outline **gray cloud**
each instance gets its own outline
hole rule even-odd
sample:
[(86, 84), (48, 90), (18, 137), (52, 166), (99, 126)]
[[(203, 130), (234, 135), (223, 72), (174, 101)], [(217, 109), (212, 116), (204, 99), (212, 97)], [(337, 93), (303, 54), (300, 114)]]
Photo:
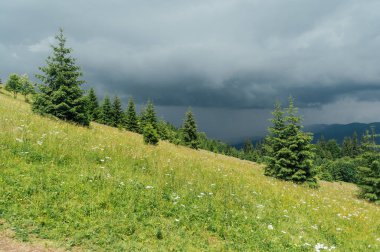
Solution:
[(380, 1), (332, 0), (328, 1), (302, 0), (289, 1), (277, 0), (242, 0), (146, 1), (142, 0), (128, 1), (108, 1), (78, 0), (74, 1), (28, 0), (16, 0), (0, 2), (0, 74), (3, 79), (11, 72), (35, 74), (50, 52), (49, 46), (59, 27), (64, 27), (69, 44), (83, 69), (88, 86), (95, 86), (99, 93), (117, 94), (126, 99), (131, 94), (140, 104), (150, 98), (173, 120), (178, 121), (170, 109), (191, 106), (199, 109), (200, 119), (211, 133), (212, 121), (205, 122), (202, 117), (209, 118), (204, 111), (218, 114), (223, 119), (222, 111), (240, 116), (237, 121), (243, 122), (249, 111), (261, 118), (271, 106), (275, 100), (285, 101), (290, 93), (297, 98), (297, 104), (310, 114), (315, 113), (335, 104), (337, 109), (343, 109), (338, 105), (343, 100), (362, 103), (379, 101), (380, 77)]

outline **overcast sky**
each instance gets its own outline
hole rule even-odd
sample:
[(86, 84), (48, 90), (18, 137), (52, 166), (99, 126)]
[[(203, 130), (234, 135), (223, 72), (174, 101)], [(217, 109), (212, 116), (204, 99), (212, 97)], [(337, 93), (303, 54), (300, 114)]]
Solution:
[(245, 137), (262, 134), (268, 123), (269, 113), (275, 100), (284, 101), (291, 93), (296, 99), (296, 103), (304, 117), (305, 124), (322, 123), (346, 123), (356, 121), (365, 122), (380, 121), (380, 0), (326, 0), (322, 1), (308, 0), (151, 0), (124, 1), (68, 0), (10, 0), (0, 2), (0, 76), (4, 81), (11, 72), (34, 75), (50, 53), (49, 44), (54, 43), (54, 36), (60, 27), (64, 28), (68, 43), (84, 73), (87, 87), (93, 86), (102, 97), (106, 93), (120, 96), (125, 103), (130, 95), (140, 104), (151, 98), (156, 105), (159, 115), (167, 120), (179, 125), (188, 106), (193, 108), (200, 128), (210, 136), (233, 142)]

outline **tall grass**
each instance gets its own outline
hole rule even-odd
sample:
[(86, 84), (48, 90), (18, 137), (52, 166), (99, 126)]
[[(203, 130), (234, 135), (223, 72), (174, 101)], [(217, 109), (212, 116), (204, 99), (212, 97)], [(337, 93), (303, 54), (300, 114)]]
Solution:
[(53, 119), (43, 118), (32, 114), (28, 104), (0, 93), (0, 217), (3, 228), (10, 227), (22, 241), (32, 236), (51, 240), (66, 248), (78, 247), (83, 249), (115, 251), (136, 250), (202, 250), (281, 251), (309, 251), (323, 247), (337, 251), (380, 251), (380, 208), (356, 198), (357, 189), (354, 185), (342, 183), (323, 183), (318, 190), (279, 181), (263, 176), (262, 167), (254, 163), (204, 151), (197, 151), (163, 142), (156, 146), (145, 145), (140, 135), (92, 123), (91, 128), (83, 128)]

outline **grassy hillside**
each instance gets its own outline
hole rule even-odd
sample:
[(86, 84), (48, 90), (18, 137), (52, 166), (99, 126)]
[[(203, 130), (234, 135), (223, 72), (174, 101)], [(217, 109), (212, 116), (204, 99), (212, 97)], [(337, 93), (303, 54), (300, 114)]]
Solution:
[(145, 145), (140, 135), (96, 124), (91, 125), (90, 129), (78, 127), (52, 119), (42, 118), (31, 113), (29, 105), (0, 93), (0, 224), (0, 228), (11, 228), (19, 239), (26, 240), (30, 237), (37, 237), (53, 241), (65, 248), (77, 247), (94, 250), (191, 250), (311, 251), (319, 243), (339, 251), (380, 251), (380, 207), (355, 198), (356, 187), (350, 184), (322, 183), (321, 189), (315, 190), (276, 180), (263, 176), (262, 168), (257, 164), (203, 151), (197, 151), (163, 142), (156, 147)]

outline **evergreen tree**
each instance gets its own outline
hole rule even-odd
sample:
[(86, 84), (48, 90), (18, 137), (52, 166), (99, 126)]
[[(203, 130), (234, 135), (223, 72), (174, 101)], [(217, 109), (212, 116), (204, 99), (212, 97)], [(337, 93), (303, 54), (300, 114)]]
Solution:
[(13, 93), (13, 97), (16, 98), (17, 98), (17, 94), (21, 92), (22, 88), (21, 80), (19, 75), (15, 74), (10, 74), (5, 86), (5, 89), (10, 92)]
[(89, 91), (88, 96), (87, 94), (88, 109), (90, 120), (94, 121), (98, 121), (100, 116), (100, 111), (98, 99), (94, 89), (92, 87)]
[(159, 136), (161, 140), (170, 140), (171, 135), (170, 130), (168, 123), (163, 120), (159, 120), (157, 125), (158, 129), (157, 131)]
[(155, 109), (152, 101), (149, 100), (145, 108), (141, 111), (140, 120), (141, 125), (140, 126), (143, 130), (148, 123), (157, 131), (157, 123), (158, 121), (156, 115)]
[(243, 146), (243, 151), (241, 157), (244, 159), (252, 161), (257, 161), (259, 154), (257, 150), (256, 151), (253, 145), (251, 140), (250, 139), (246, 139)]
[(128, 102), (128, 106), (126, 112), (126, 126), (127, 130), (134, 132), (139, 133), (138, 117), (137, 116), (134, 102), (132, 97), (131, 97)]
[(352, 153), (353, 157), (355, 157), (359, 155), (360, 153), (360, 148), (358, 138), (358, 134), (357, 136), (356, 130), (353, 134), (352, 139)]
[(36, 112), (40, 114), (50, 114), (60, 119), (74, 122), (83, 125), (89, 125), (89, 118), (87, 108), (87, 100), (80, 86), (85, 82), (79, 79), (82, 75), (80, 67), (75, 64), (75, 59), (70, 54), (73, 49), (65, 47), (66, 41), (61, 28), (59, 34), (55, 37), (58, 42), (58, 46), (52, 46), (53, 50), (53, 55), (48, 57), (46, 61), (47, 65), (39, 68), (43, 73), (35, 76), (43, 82), (39, 87), (40, 92), (35, 97), (32, 108)]
[(365, 198), (378, 204), (380, 204), (380, 154), (373, 152), (368, 152), (363, 155), (364, 164), (358, 168), (359, 175), (359, 179), (358, 184), (361, 189), (361, 195)]
[(313, 185), (316, 183), (315, 175), (312, 171), (312, 165), (313, 155), (311, 142), (312, 140), (312, 134), (302, 132), (301, 119), (297, 114), (297, 108), (294, 107), (294, 101), (291, 96), (289, 99), (289, 106), (286, 111), (287, 111), (286, 121), (287, 125), (284, 131), (286, 135), (288, 149), (284, 152), (290, 151), (291, 153), (289, 156), (289, 166), (281, 170), (280, 171), (280, 177), (289, 180), (299, 183), (307, 182)]
[(117, 127), (123, 126), (124, 124), (124, 115), (123, 113), (121, 101), (119, 97), (117, 96), (115, 96), (112, 107), (112, 126)]
[(273, 113), (272, 111), (273, 118), (271, 119), (272, 125), (269, 129), (269, 135), (266, 139), (266, 144), (265, 146), (267, 150), (266, 151), (268, 154), (268, 163), (265, 169), (265, 175), (270, 176), (276, 177), (282, 167), (288, 165), (283, 163), (283, 153), (279, 152), (285, 147), (285, 141), (286, 141), (284, 133), (285, 128), (285, 124), (284, 113), (281, 107), (281, 103), (276, 103), (275, 106)]
[(114, 125), (113, 124), (113, 120), (112, 109), (111, 101), (108, 95), (106, 95), (103, 101), (101, 108), (100, 119), (100, 123), (110, 126)]
[(148, 144), (157, 145), (157, 144), (159, 140), (158, 134), (156, 129), (149, 123), (148, 122), (144, 128), (143, 132), (143, 136), (144, 142)]
[(321, 135), (320, 139), (317, 141), (316, 146), (316, 150), (315, 148), (316, 154), (316, 156), (322, 159), (332, 159), (332, 156), (327, 147), (327, 144), (323, 135)]
[(21, 93), (24, 97), (25, 101), (28, 101), (28, 95), (33, 94), (35, 94), (35, 91), (33, 83), (29, 80), (29, 78), (27, 74), (25, 74), (20, 78), (21, 86)]
[(254, 150), (254, 147), (251, 140), (250, 139), (246, 139), (244, 143), (243, 148), (244, 154), (246, 154), (246, 155), (250, 153)]
[(353, 148), (352, 141), (350, 137), (345, 137), (342, 144), (342, 156), (353, 157)]
[(339, 145), (335, 139), (331, 139), (327, 141), (326, 146), (326, 150), (330, 153), (332, 158), (335, 159), (341, 157), (341, 149)]
[(366, 130), (361, 139), (361, 144), (360, 146), (361, 152), (366, 152), (371, 150), (371, 137), (369, 131), (370, 130)]
[(273, 127), (269, 129), (272, 134), (270, 143), (273, 145), (272, 147), (270, 167), (266, 173), (281, 179), (288, 180), (298, 183), (302, 183), (306, 182), (314, 187), (316, 184), (315, 174), (312, 170), (312, 165), (313, 155), (311, 142), (312, 138), (310, 134), (302, 132), (301, 127), (301, 118), (297, 114), (297, 108), (294, 107), (294, 101), (291, 96), (289, 99), (289, 105), (286, 111), (287, 116), (283, 117), (283, 113), (277, 105), (274, 112)]
[(190, 146), (189, 147), (194, 149), (198, 149), (199, 145), (199, 144), (196, 121), (192, 112), (189, 108), (186, 113), (186, 117), (183, 124), (182, 128), (183, 136), (183, 140), (186, 146)]

